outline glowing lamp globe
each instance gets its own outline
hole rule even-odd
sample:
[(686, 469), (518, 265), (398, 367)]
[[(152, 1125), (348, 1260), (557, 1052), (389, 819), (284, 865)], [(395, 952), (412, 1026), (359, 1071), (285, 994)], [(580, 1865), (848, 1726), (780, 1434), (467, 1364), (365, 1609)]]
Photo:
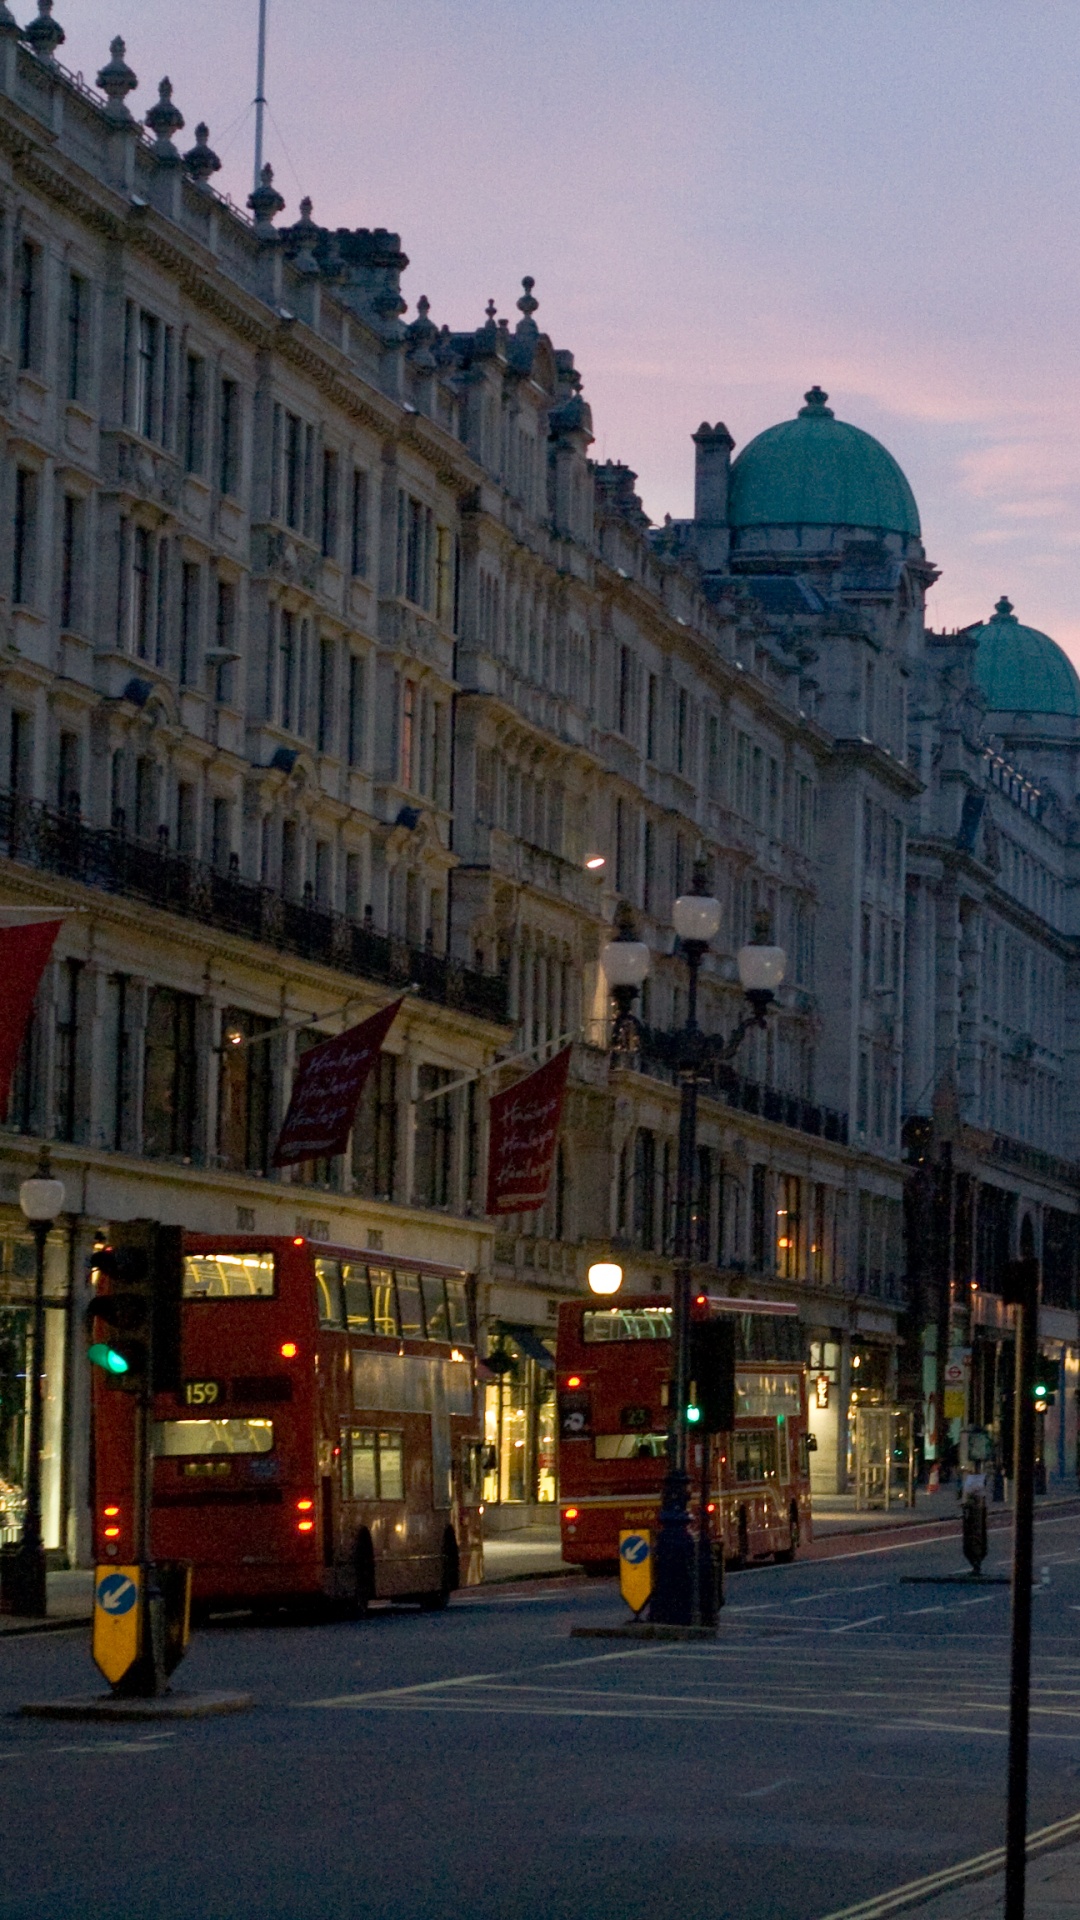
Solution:
[(692, 942), (707, 944), (714, 939), (720, 927), (722, 912), (719, 900), (707, 894), (690, 893), (677, 897), (672, 908), (672, 920), (676, 934), (683, 943)]
[(623, 1269), (615, 1262), (599, 1262), (591, 1265), (588, 1271), (588, 1280), (591, 1291), (598, 1295), (614, 1295), (619, 1289), (623, 1279)]

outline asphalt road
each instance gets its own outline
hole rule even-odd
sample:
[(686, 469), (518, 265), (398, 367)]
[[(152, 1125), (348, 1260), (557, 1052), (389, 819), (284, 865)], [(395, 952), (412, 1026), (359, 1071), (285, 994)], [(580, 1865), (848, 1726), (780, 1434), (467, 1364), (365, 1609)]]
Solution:
[[(819, 1561), (734, 1575), (716, 1645), (649, 1645), (570, 1639), (568, 1629), (623, 1617), (613, 1584), (566, 1580), (462, 1595), (443, 1616), (384, 1610), (359, 1623), (216, 1626), (199, 1635), (178, 1678), (186, 1687), (241, 1688), (255, 1693), (256, 1709), (232, 1719), (128, 1728), (18, 1721), (9, 1711), (21, 1700), (97, 1690), (83, 1631), (14, 1639), (0, 1647), (0, 1920), (92, 1915), (98, 1920), (583, 1920), (811, 1920), (997, 1844), (1002, 1836), (1006, 1744), (1008, 1588), (902, 1585), (900, 1576), (961, 1570), (957, 1544), (892, 1542)], [(1080, 1808), (1080, 1517), (1045, 1518), (1037, 1528), (1036, 1565), (1050, 1574), (1037, 1593), (1031, 1828)], [(1009, 1536), (997, 1534), (985, 1572), (1004, 1571)]]

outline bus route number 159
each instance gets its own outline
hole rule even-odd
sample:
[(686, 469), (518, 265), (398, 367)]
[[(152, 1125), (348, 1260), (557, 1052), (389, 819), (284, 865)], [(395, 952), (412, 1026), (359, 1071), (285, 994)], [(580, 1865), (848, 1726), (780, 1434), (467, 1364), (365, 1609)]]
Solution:
[(221, 1398), (221, 1383), (215, 1380), (188, 1380), (183, 1383), (183, 1392), (184, 1402), (187, 1406), (198, 1407), (212, 1406)]

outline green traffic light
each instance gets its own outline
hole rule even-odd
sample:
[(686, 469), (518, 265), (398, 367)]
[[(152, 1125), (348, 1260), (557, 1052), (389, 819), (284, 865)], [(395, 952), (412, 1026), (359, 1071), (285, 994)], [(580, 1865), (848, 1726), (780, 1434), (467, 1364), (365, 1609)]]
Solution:
[(701, 1417), (701, 1409), (695, 1405), (688, 1405), (686, 1411), (686, 1416), (688, 1423), (695, 1424), (699, 1422)]
[(105, 1343), (96, 1343), (88, 1348), (88, 1357), (91, 1362), (110, 1374), (121, 1375), (129, 1372), (129, 1361), (119, 1352)]

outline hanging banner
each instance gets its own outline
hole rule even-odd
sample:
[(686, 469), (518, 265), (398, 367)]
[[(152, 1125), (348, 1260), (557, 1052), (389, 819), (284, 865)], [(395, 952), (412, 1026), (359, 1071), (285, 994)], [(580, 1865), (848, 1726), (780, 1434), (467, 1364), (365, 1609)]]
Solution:
[(343, 1152), (353, 1125), (359, 1098), (388, 1032), (402, 1004), (402, 997), (364, 1022), (307, 1050), (302, 1056), (295, 1075), (290, 1103), (273, 1158), (274, 1166), (294, 1164), (311, 1159), (332, 1157)]
[(0, 928), (0, 979), (4, 983), (0, 991), (0, 1115), (6, 1112), (12, 1080), (37, 990), (63, 918), (56, 918)]
[(490, 1132), (487, 1191), (487, 1211), (490, 1216), (535, 1210), (543, 1205), (549, 1187), (572, 1048), (568, 1046), (539, 1069), (490, 1101)]

